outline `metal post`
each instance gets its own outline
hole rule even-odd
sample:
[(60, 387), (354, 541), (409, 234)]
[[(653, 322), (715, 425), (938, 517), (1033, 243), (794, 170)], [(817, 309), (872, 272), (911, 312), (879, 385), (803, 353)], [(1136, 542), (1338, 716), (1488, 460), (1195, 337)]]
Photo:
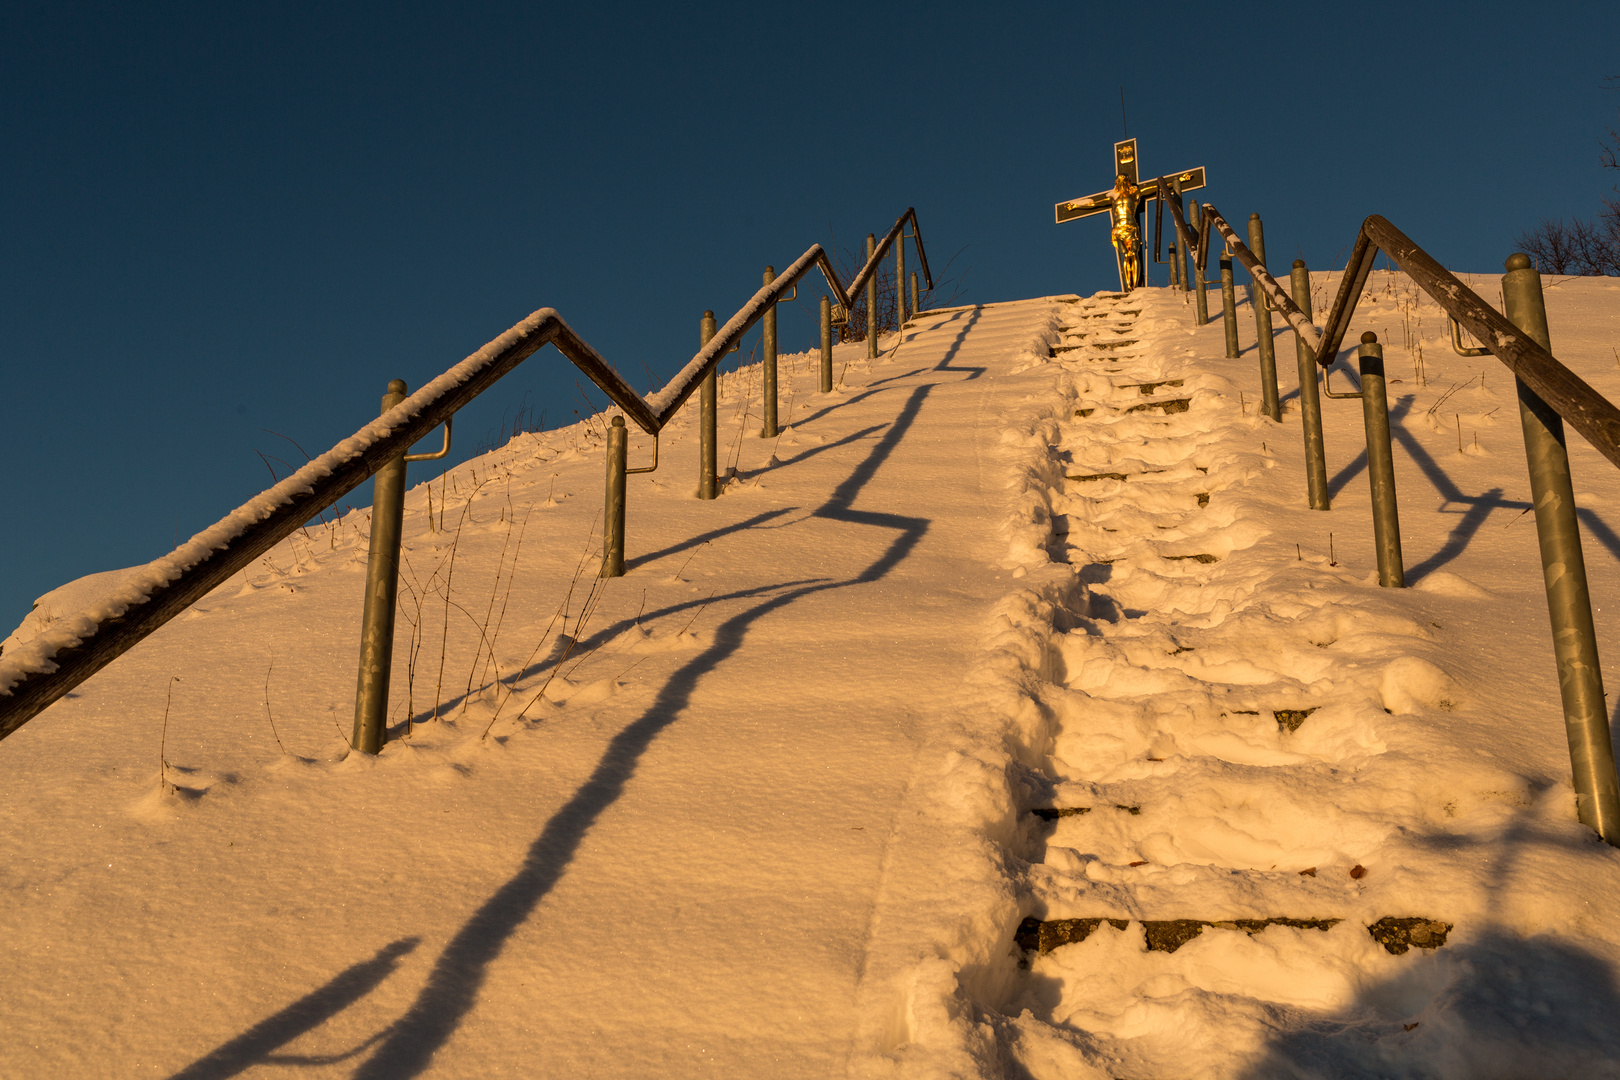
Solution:
[[(1321, 408), (1314, 352), (1296, 332), (1296, 348), (1309, 504), (1312, 510), (1330, 510), (1330, 495), (1327, 482)], [(1312, 316), (1309, 272), (1303, 260), (1295, 260), (1291, 270), (1292, 299), (1309, 320)]]
[[(1277, 381), (1275, 347), (1269, 303), (1257, 280), (1252, 280), (1250, 288), (1251, 303), (1255, 316), (1261, 377), (1262, 411), (1274, 421), (1281, 421), (1281, 409)], [(1252, 213), (1248, 223), (1249, 246), (1261, 266), (1265, 267), (1265, 257), (1263, 231), (1260, 216)]]
[[(1181, 291), (1186, 292), (1191, 291), (1191, 284), (1189, 276), (1190, 262), (1190, 253), (1187, 249), (1188, 245), (1184, 244), (1177, 244), (1179, 262), (1175, 265), (1178, 272)], [(1185, 213), (1181, 195), (1178, 193), (1173, 195), (1176, 201), (1177, 207), (1184, 209), (1180, 219), (1185, 221)]]
[(898, 238), (895, 247), (896, 284), (897, 328), (903, 329), (907, 319), (907, 311), (905, 291), (906, 280), (905, 265), (905, 236), (903, 232)]
[[(700, 396), (701, 406), (700, 431), (701, 445), (698, 499), (713, 500), (717, 494), (717, 369), (712, 369), (701, 384)], [(716, 333), (717, 326), (713, 311), (705, 311), (700, 324), (700, 347), (707, 344)]]
[[(381, 752), (387, 720), (406, 469), (403, 452), (375, 473), (365, 600), (352, 743), (354, 749), (371, 755)], [(386, 413), (405, 399), (408, 390), (403, 380), (391, 380), (381, 403), (381, 413)]]
[(1169, 242), (1167, 252), (1167, 256), (1170, 266), (1171, 288), (1179, 290), (1180, 286), (1180, 263), (1178, 259), (1176, 242)]
[[(1516, 380), (1549, 613), (1580, 821), (1613, 845), (1620, 846), (1620, 791), (1598, 657), (1590, 597), (1573, 496), (1562, 418), (1523, 382)], [(1516, 253), (1507, 260), (1502, 285), (1505, 316), (1549, 352), (1550, 338), (1540, 278), (1527, 256)]]
[(1394, 475), (1382, 348), (1375, 333), (1368, 331), (1362, 335), (1358, 356), (1367, 448), (1368, 470), (1371, 492), (1375, 543), (1381, 587), (1405, 588), (1404, 569)]
[[(867, 359), (875, 359), (878, 355), (877, 322), (877, 304), (876, 267), (873, 265), (873, 272), (868, 278), (866, 288), (867, 314)], [(869, 233), (866, 244), (867, 263), (872, 264), (876, 248), (875, 236)]]
[[(762, 317), (763, 357), (762, 361), (763, 407), (764, 418), (761, 433), (762, 438), (774, 438), (778, 436), (777, 347), (777, 317), (776, 304), (772, 302)], [(763, 276), (763, 283), (768, 286), (775, 278), (774, 267), (766, 266)]]
[(1221, 283), (1226, 353), (1226, 358), (1237, 358), (1240, 354), (1235, 308), (1236, 301), (1231, 253), (1223, 249), (1219, 262)]
[[(1205, 272), (1207, 264), (1207, 253), (1200, 250), (1194, 260), (1193, 270), (1196, 277), (1196, 325), (1201, 327), (1209, 322)], [(1202, 225), (1202, 205), (1195, 200), (1191, 204), (1196, 219), (1192, 229), (1195, 235), (1201, 235)]]
[(615, 415), (609, 428), (606, 449), (606, 482), (603, 531), (603, 559), (600, 572), (602, 578), (623, 576), (626, 502), (627, 433), (624, 417)]
[(917, 272), (913, 271), (910, 276), (911, 309), (914, 315), (920, 311), (919, 288), (918, 277)]
[(832, 389), (832, 338), (831, 305), (830, 298), (823, 294), (820, 303), (820, 392), (829, 393)]

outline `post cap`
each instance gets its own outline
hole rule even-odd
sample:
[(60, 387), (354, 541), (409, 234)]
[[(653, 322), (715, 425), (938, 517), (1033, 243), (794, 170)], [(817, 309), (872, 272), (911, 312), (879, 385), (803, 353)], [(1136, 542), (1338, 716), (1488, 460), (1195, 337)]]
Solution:
[(394, 394), (407, 394), (407, 385), (405, 381), (398, 379), (393, 379), (387, 385), (387, 393)]
[(712, 320), (715, 318), (713, 310), (706, 310), (703, 314), (703, 319), (708, 320)]
[(1363, 345), (1377, 343), (1378, 338), (1375, 332), (1371, 331), (1365, 331), (1360, 338)]
[(1254, 213), (1251, 213), (1250, 218), (1251, 221), (1260, 219), (1257, 212)]
[(1306, 268), (1306, 262), (1302, 259), (1296, 259), (1292, 264), (1293, 269), (1302, 269)]
[(1505, 269), (1509, 271), (1528, 269), (1532, 268), (1532, 262), (1529, 256), (1523, 253), (1513, 253), (1505, 262)]
[(770, 265), (767, 265), (764, 270), (764, 274), (767, 281), (773, 279), (775, 275), (774, 267)]
[(621, 428), (625, 426), (625, 422), (622, 415), (615, 415), (612, 419), (611, 423), (613, 427)]

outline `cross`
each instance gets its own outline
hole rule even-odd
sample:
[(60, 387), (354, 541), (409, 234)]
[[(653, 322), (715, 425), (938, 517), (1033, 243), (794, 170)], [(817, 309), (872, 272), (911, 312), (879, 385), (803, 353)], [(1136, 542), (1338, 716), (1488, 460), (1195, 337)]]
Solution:
[(1128, 292), (1142, 284), (1143, 257), (1140, 219), (1144, 205), (1149, 199), (1162, 198), (1159, 186), (1162, 181), (1175, 197), (1182, 192), (1206, 187), (1205, 171), (1202, 167), (1142, 182), (1138, 175), (1137, 139), (1131, 138), (1115, 144), (1115, 184), (1113, 188), (1089, 196), (1055, 204), (1055, 219), (1058, 224), (1108, 211), (1111, 222), (1111, 238), (1116, 254), (1121, 290)]

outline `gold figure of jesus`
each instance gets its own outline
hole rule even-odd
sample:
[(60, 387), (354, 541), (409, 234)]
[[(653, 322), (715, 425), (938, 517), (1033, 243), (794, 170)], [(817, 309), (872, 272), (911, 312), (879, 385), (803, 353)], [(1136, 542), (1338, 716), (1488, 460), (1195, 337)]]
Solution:
[(1128, 292), (1140, 286), (1142, 278), (1140, 255), (1140, 236), (1136, 221), (1138, 187), (1126, 174), (1117, 174), (1116, 184), (1111, 192), (1112, 242), (1118, 254), (1123, 290)]
[(1107, 212), (1111, 222), (1110, 240), (1115, 248), (1122, 292), (1141, 287), (1144, 281), (1144, 248), (1142, 230), (1137, 220), (1141, 205), (1152, 199), (1169, 197), (1179, 199), (1182, 193), (1205, 187), (1205, 171), (1202, 167), (1142, 180), (1139, 173), (1136, 140), (1129, 138), (1115, 144), (1115, 182), (1114, 188), (1055, 204), (1055, 220), (1058, 224)]

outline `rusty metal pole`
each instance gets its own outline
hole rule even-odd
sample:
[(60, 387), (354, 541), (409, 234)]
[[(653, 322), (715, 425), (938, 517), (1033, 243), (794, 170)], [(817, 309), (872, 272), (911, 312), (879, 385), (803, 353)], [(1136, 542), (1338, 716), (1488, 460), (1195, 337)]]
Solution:
[(1219, 261), (1221, 283), (1226, 353), (1226, 358), (1235, 359), (1240, 355), (1235, 307), (1236, 303), (1235, 288), (1231, 253), (1223, 248)]
[[(1261, 379), (1262, 411), (1274, 421), (1281, 421), (1281, 410), (1276, 368), (1275, 345), (1269, 302), (1257, 279), (1252, 279), (1250, 289), (1251, 302), (1255, 316)], [(1261, 267), (1265, 267), (1265, 255), (1262, 223), (1258, 213), (1251, 215), (1248, 223), (1249, 245)]]
[[(1530, 388), (1516, 379), (1534, 509), (1575, 790), (1578, 818), (1612, 845), (1620, 846), (1620, 784), (1617, 779), (1611, 730), (1604, 696), (1589, 589), (1578, 527), (1562, 418)], [(1546, 350), (1551, 347), (1540, 276), (1527, 256), (1516, 253), (1507, 260), (1502, 286), (1506, 317)]]
[[(1196, 277), (1196, 325), (1200, 327), (1207, 324), (1209, 319), (1206, 285), (1207, 253), (1199, 249), (1193, 261), (1193, 271)], [(1196, 235), (1202, 236), (1202, 204), (1194, 200), (1191, 205), (1196, 220), (1190, 230)]]
[(1405, 588), (1404, 571), (1387, 402), (1383, 352), (1375, 333), (1368, 331), (1362, 335), (1358, 358), (1367, 445), (1368, 474), (1370, 483), (1374, 530), (1380, 585), (1384, 587)]
[[(761, 438), (774, 438), (778, 436), (778, 385), (777, 318), (776, 304), (772, 303), (762, 316), (762, 351), (763, 417)], [(774, 268), (768, 265), (763, 272), (763, 284), (769, 286), (775, 279)]]
[(831, 305), (830, 298), (823, 294), (820, 301), (820, 392), (829, 393), (832, 389), (832, 338)]
[(626, 504), (627, 432), (623, 416), (615, 415), (609, 427), (605, 455), (606, 465), (606, 479), (603, 532), (603, 559), (600, 571), (600, 578), (623, 577)]
[[(403, 452), (375, 473), (361, 648), (352, 739), (353, 749), (370, 754), (379, 754), (384, 742), (391, 672), (406, 471), (405, 456)], [(382, 415), (406, 399), (407, 387), (403, 380), (391, 380), (381, 402)]]
[[(700, 398), (701, 406), (700, 429), (700, 473), (697, 497), (708, 501), (717, 497), (717, 368), (711, 370), (701, 383)], [(716, 334), (717, 325), (713, 311), (705, 311), (700, 324), (700, 347), (707, 344)]]
[(910, 275), (910, 285), (911, 309), (913, 316), (921, 310), (919, 298), (919, 283), (918, 276), (916, 271), (912, 271)]
[[(1181, 291), (1185, 293), (1191, 291), (1191, 284), (1189, 275), (1190, 261), (1190, 252), (1186, 243), (1177, 244), (1179, 261), (1176, 268), (1179, 273), (1179, 283)], [(1180, 220), (1186, 220), (1182, 197), (1179, 193), (1173, 195), (1176, 201), (1177, 208), (1183, 211)]]
[(876, 267), (873, 262), (876, 247), (875, 234), (869, 234), (866, 243), (867, 262), (873, 271), (868, 278), (866, 286), (867, 326), (867, 356), (870, 361), (878, 356), (877, 315), (877, 298)]
[(905, 265), (905, 235), (903, 230), (895, 245), (895, 262), (896, 274), (895, 291), (897, 314), (897, 329), (903, 329), (907, 319), (907, 310), (905, 291), (906, 280)]
[[(1325, 452), (1318, 381), (1313, 351), (1296, 331), (1296, 349), (1309, 505), (1312, 510), (1330, 510), (1330, 496), (1326, 472)], [(1291, 270), (1292, 299), (1309, 320), (1312, 316), (1309, 272), (1303, 260), (1295, 260)]]

